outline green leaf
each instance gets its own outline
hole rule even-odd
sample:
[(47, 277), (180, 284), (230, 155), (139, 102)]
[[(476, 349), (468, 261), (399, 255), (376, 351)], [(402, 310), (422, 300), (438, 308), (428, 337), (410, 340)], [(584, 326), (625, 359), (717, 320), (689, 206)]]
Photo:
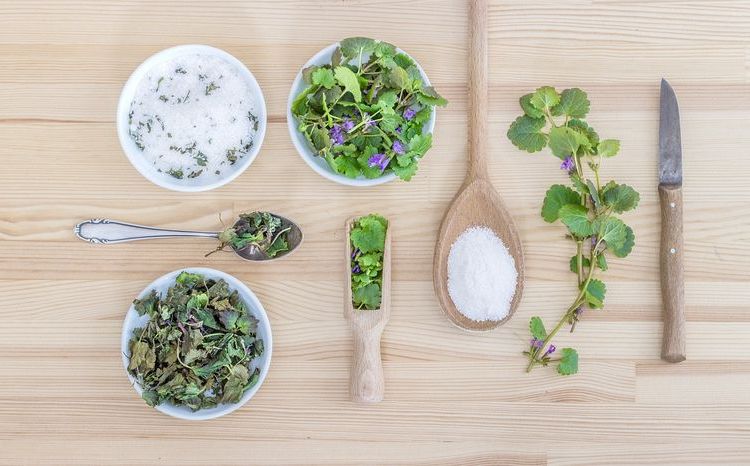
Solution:
[(353, 290), (352, 298), (355, 306), (359, 307), (364, 306), (371, 309), (377, 309), (380, 307), (381, 299), (381, 293), (380, 286), (374, 282), (363, 287)]
[(538, 110), (542, 110), (556, 106), (560, 101), (560, 96), (553, 87), (546, 86), (539, 88), (535, 91), (530, 99), (530, 103)]
[(547, 333), (542, 320), (540, 317), (535, 316), (530, 319), (529, 325), (529, 329), (532, 336), (538, 340), (543, 340), (547, 337)]
[(329, 133), (321, 128), (316, 127), (311, 130), (310, 135), (310, 140), (314, 148), (319, 152), (323, 151), (331, 147), (332, 143)]
[(581, 200), (580, 195), (570, 188), (566, 186), (557, 184), (550, 187), (546, 193), (542, 207), (541, 214), (544, 220), (549, 223), (556, 221), (559, 217), (559, 212), (561, 207), (568, 204), (580, 204)]
[(334, 73), (335, 78), (338, 83), (343, 86), (344, 90), (351, 93), (355, 102), (361, 102), (362, 98), (359, 81), (356, 74), (350, 69), (344, 66), (339, 66), (335, 68)]
[(634, 233), (630, 226), (625, 225), (625, 239), (622, 244), (615, 247), (608, 245), (608, 249), (613, 252), (616, 257), (623, 258), (629, 255), (632, 250), (633, 246), (634, 248), (635, 238)]
[[(579, 256), (575, 255), (571, 257), (570, 264), (570, 268), (571, 272), (576, 273), (578, 272), (578, 257)], [(586, 257), (582, 257), (582, 263), (584, 268), (588, 268), (590, 265), (590, 259)]]
[(391, 86), (397, 89), (411, 91), (411, 81), (407, 72), (403, 68), (397, 67), (390, 70), (387, 76), (387, 83)]
[(313, 71), (311, 77), (311, 82), (314, 84), (320, 85), (330, 90), (335, 84), (335, 80), (333, 72), (328, 68), (320, 67)]
[(410, 181), (412, 177), (416, 174), (418, 167), (417, 163), (412, 163), (406, 166), (397, 165), (395, 166), (391, 166), (391, 168), (396, 175), (401, 179), (405, 181)]
[(604, 254), (600, 254), (598, 255), (597, 256), (597, 265), (600, 270), (604, 271), (608, 270), (608, 266), (606, 258)]
[(395, 46), (387, 42), (381, 41), (375, 45), (374, 50), (374, 54), (379, 58), (387, 57), (391, 57), (395, 56), (397, 52)]
[(408, 144), (408, 148), (409, 152), (413, 152), (420, 156), (424, 155), (432, 146), (432, 134), (417, 134), (410, 140)]
[(611, 157), (615, 155), (619, 152), (620, 148), (620, 141), (615, 139), (607, 139), (599, 142), (597, 146), (597, 154), (604, 157)]
[(581, 238), (589, 236), (593, 234), (593, 228), (592, 223), (588, 217), (588, 210), (579, 204), (568, 204), (561, 207), (558, 214), (561, 220), (568, 228), (574, 236)]
[(549, 132), (549, 146), (553, 154), (559, 158), (564, 159), (577, 153), (578, 149), (585, 138), (582, 134), (570, 128), (563, 126), (551, 128)]
[(578, 354), (576, 350), (571, 348), (563, 348), (561, 351), (561, 358), (558, 365), (557, 370), (559, 374), (564, 375), (572, 375), (578, 373)]
[(374, 215), (369, 215), (360, 218), (352, 229), (350, 234), (350, 238), (353, 246), (358, 249), (363, 253), (368, 253), (374, 251), (384, 251), (385, 236), (387, 225), (386, 220), (382, 217)]
[(197, 309), (195, 313), (196, 318), (203, 323), (206, 327), (209, 327), (213, 329), (220, 330), (220, 326), (216, 320), (211, 312), (203, 309)]
[(584, 294), (587, 303), (591, 308), (596, 309), (602, 308), (606, 292), (606, 287), (604, 283), (597, 279), (593, 279), (588, 282)]
[(266, 251), (266, 253), (271, 259), (281, 252), (287, 251), (289, 248), (288, 243), (285, 238), (281, 235), (279, 235), (268, 248)]
[(604, 191), (604, 200), (606, 204), (612, 208), (614, 212), (621, 213), (636, 208), (639, 202), (639, 193), (629, 186), (625, 184), (615, 184)]
[(578, 132), (584, 136), (585, 136), (593, 148), (599, 143), (599, 137), (598, 133), (583, 120), (575, 119), (571, 119), (567, 124), (568, 127)]
[(418, 88), (417, 101), (423, 105), (432, 106), (438, 106), (445, 107), (448, 103), (447, 99), (446, 99), (439, 94), (437, 92), (434, 88), (429, 86)]
[(240, 315), (237, 311), (228, 310), (226, 311), (222, 311), (219, 315), (219, 319), (226, 330), (233, 330)]
[(209, 299), (207, 293), (199, 293), (191, 296), (187, 303), (187, 309), (203, 309), (207, 306)]
[(547, 145), (547, 136), (541, 132), (546, 123), (544, 118), (534, 118), (524, 115), (516, 119), (511, 125), (506, 135), (514, 145), (520, 149), (531, 153), (540, 151)]
[(381, 121), (377, 124), (382, 131), (389, 133), (393, 133), (398, 126), (400, 126), (403, 120), (401, 116), (393, 113), (383, 114)]
[(585, 92), (577, 88), (565, 89), (561, 94), (559, 103), (554, 111), (555, 114), (563, 114), (573, 118), (582, 118), (589, 112), (590, 103)]
[(249, 379), (249, 372), (247, 367), (243, 365), (236, 365), (231, 368), (229, 372), (229, 376), (223, 386), (223, 392), (221, 400), (222, 403), (235, 403), (239, 402), (244, 392)]
[(379, 94), (377, 99), (376, 106), (382, 109), (392, 109), (398, 100), (397, 92), (390, 90), (392, 91), (387, 91)]
[(599, 226), (598, 230), (599, 240), (606, 242), (607, 246), (616, 249), (622, 247), (622, 246), (626, 239), (626, 226), (620, 219), (613, 217), (609, 217)]
[(340, 41), (340, 47), (342, 55), (350, 59), (358, 58), (363, 55), (373, 51), (377, 43), (372, 39), (364, 37), (350, 37), (352, 38), (347, 38)]
[(155, 290), (151, 290), (147, 296), (141, 299), (134, 299), (133, 304), (134, 308), (139, 315), (148, 315), (152, 317), (156, 315), (158, 311), (158, 307), (159, 297)]
[(586, 180), (587, 190), (593, 202), (596, 209), (600, 208), (601, 202), (598, 191), (591, 180)]
[(531, 104), (531, 99), (533, 95), (530, 93), (523, 96), (519, 99), (520, 105), (524, 112), (526, 116), (536, 119), (545, 117), (542, 110), (538, 109)]
[(332, 159), (332, 165), (335, 171), (346, 176), (350, 178), (357, 178), (360, 173), (360, 168), (358, 164), (356, 159), (346, 156), (342, 155)]
[(176, 278), (176, 282), (191, 288), (203, 282), (203, 277), (199, 274), (194, 274), (183, 271)]
[(407, 55), (403, 53), (397, 53), (393, 58), (396, 65), (402, 68), (406, 69), (415, 64), (413, 60)]

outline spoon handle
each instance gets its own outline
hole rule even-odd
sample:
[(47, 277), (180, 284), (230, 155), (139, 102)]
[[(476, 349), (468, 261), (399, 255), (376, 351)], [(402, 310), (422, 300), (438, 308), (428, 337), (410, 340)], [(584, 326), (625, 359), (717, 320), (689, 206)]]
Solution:
[(107, 219), (91, 219), (77, 224), (74, 229), (75, 235), (82, 240), (97, 244), (107, 244), (149, 239), (183, 237), (196, 237), (217, 238), (219, 233), (213, 232), (208, 232), (164, 229), (134, 224)]
[(488, 179), (488, 172), (486, 159), (487, 147), (486, 143), (488, 111), (488, 80), (487, 49), (488, 45), (487, 34), (487, 23), (488, 11), (487, 0), (473, 0), (469, 2), (470, 8), (470, 43), (469, 66), (469, 150), (470, 154), (468, 172), (469, 179)]

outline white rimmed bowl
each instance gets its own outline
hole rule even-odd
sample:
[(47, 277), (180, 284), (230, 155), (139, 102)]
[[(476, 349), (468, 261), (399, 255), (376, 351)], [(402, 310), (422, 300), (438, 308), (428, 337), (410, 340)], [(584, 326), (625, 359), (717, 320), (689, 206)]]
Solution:
[[(231, 290), (236, 290), (248, 308), (248, 312), (258, 320), (257, 337), (263, 340), (264, 348), (264, 353), (253, 361), (252, 370), (256, 367), (260, 369), (259, 379), (256, 384), (246, 392), (238, 403), (232, 404), (221, 404), (212, 408), (202, 409), (194, 412), (184, 406), (179, 406), (163, 403), (154, 407), (160, 412), (178, 418), (190, 420), (204, 420), (219, 417), (229, 413), (241, 407), (251, 399), (263, 384), (270, 366), (272, 351), (272, 336), (270, 322), (262, 305), (254, 293), (243, 283), (238, 279), (224, 272), (209, 268), (196, 267), (176, 270), (159, 277), (151, 283), (138, 295), (138, 299), (142, 299), (155, 289), (159, 294), (164, 295), (170, 286), (174, 285), (176, 277), (183, 271), (202, 275), (208, 278), (225, 280)], [(145, 325), (149, 319), (148, 315), (140, 316), (131, 304), (124, 321), (121, 336), (121, 348), (122, 360), (126, 374), (139, 396), (142, 394), (142, 388), (130, 374), (127, 369), (129, 363), (128, 350), (128, 344), (134, 329)]]
[[(291, 106), (296, 96), (304, 90), (307, 85), (303, 82), (302, 71), (306, 68), (315, 65), (330, 64), (333, 53), (340, 43), (336, 42), (328, 46), (316, 54), (304, 64), (296, 76), (292, 84), (288, 98), (287, 107), (287, 119), (288, 129), (294, 146), (301, 157), (315, 172), (328, 179), (343, 185), (356, 186), (373, 186), (389, 182), (398, 178), (394, 173), (387, 173), (380, 177), (370, 179), (361, 175), (356, 178), (349, 178), (334, 171), (323, 157), (316, 156), (314, 150), (297, 127), (298, 123), (291, 110)], [(432, 133), (435, 127), (436, 115), (436, 110), (433, 106), (430, 118), (423, 127), (423, 133)], [(414, 62), (426, 86), (431, 86), (430, 82), (424, 70), (414, 58), (403, 50), (397, 48), (397, 52), (407, 54)], [(365, 56), (363, 60), (369, 58)]]
[[(262, 91), (254, 76), (244, 64), (232, 55), (220, 49), (205, 45), (191, 45), (177, 46), (163, 50), (146, 59), (131, 75), (124, 86), (118, 102), (116, 119), (117, 133), (122, 149), (130, 162), (140, 174), (153, 183), (164, 188), (176, 191), (189, 192), (207, 191), (224, 185), (232, 181), (248, 168), (258, 154), (263, 142), (267, 125), (267, 113), (265, 101)], [(159, 173), (144, 157), (128, 133), (128, 114), (139, 83), (154, 66), (177, 57), (197, 53), (216, 56), (236, 67), (239, 73), (246, 81), (252, 93), (257, 98), (258, 114), (258, 129), (255, 135), (253, 147), (249, 153), (236, 162), (232, 170), (226, 170), (220, 179), (211, 181), (201, 181), (200, 177), (189, 179), (176, 179), (164, 173)]]

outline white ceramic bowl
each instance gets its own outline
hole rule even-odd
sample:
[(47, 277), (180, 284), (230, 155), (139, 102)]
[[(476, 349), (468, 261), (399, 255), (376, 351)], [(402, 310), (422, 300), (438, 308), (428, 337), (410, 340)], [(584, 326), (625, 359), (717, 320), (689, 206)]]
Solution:
[[(315, 65), (330, 64), (333, 53), (339, 45), (338, 42), (328, 46), (316, 54), (303, 65), (292, 84), (287, 103), (287, 119), (288, 129), (293, 143), (297, 151), (304, 161), (315, 171), (322, 176), (340, 184), (352, 186), (372, 186), (382, 184), (397, 179), (397, 175), (389, 173), (377, 178), (370, 179), (361, 175), (357, 178), (349, 178), (334, 171), (324, 159), (316, 155), (313, 149), (297, 127), (298, 123), (291, 110), (292, 103), (298, 94), (302, 92), (307, 85), (303, 82), (302, 72), (305, 68)], [(423, 133), (430, 133), (434, 130), (436, 118), (436, 110), (433, 106), (431, 117), (425, 124), (423, 128)], [(406, 54), (412, 59), (417, 67), (426, 86), (431, 85), (426, 73), (416, 60), (401, 49), (396, 48), (398, 52)], [(366, 55), (363, 60), (370, 58)]]
[[(163, 50), (146, 59), (131, 75), (123, 88), (118, 103), (116, 121), (118, 137), (123, 150), (131, 163), (144, 177), (155, 184), (171, 190), (187, 192), (197, 192), (210, 190), (221, 186), (233, 180), (249, 167), (259, 152), (265, 135), (267, 124), (267, 111), (263, 94), (254, 76), (243, 63), (225, 51), (205, 45), (182, 45)], [(200, 177), (189, 179), (175, 179), (163, 173), (159, 173), (153, 166), (149, 164), (128, 133), (128, 116), (131, 104), (139, 83), (154, 66), (179, 56), (196, 53), (215, 56), (223, 59), (236, 67), (240, 75), (244, 77), (251, 91), (257, 97), (258, 115), (258, 128), (251, 151), (242, 158), (218, 180), (209, 181), (202, 181)]]
[[(154, 407), (159, 411), (174, 417), (190, 420), (202, 420), (215, 418), (229, 413), (239, 408), (250, 400), (255, 394), (263, 383), (270, 367), (272, 351), (272, 337), (270, 323), (262, 305), (254, 293), (243, 283), (235, 277), (215, 269), (199, 268), (187, 268), (174, 271), (159, 277), (150, 284), (137, 297), (142, 300), (153, 289), (164, 295), (170, 286), (174, 285), (176, 277), (183, 271), (199, 274), (209, 278), (226, 280), (231, 290), (236, 290), (247, 306), (249, 313), (258, 319), (258, 325), (257, 336), (264, 342), (264, 351), (262, 355), (253, 361), (253, 369), (257, 366), (260, 370), (259, 379), (255, 385), (246, 392), (237, 404), (222, 404), (212, 408), (202, 409), (194, 412), (186, 407), (163, 403)], [(124, 368), (129, 379), (139, 396), (142, 394), (142, 389), (127, 370), (129, 362), (128, 353), (128, 344), (134, 329), (145, 325), (149, 319), (148, 315), (140, 316), (131, 304), (124, 321), (121, 336), (121, 351)]]

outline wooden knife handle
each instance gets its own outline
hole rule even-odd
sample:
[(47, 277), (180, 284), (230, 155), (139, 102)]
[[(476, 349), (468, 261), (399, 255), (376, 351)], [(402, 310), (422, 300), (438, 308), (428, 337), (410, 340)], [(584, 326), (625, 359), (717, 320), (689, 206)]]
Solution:
[[(381, 334), (379, 330), (370, 328), (370, 329), (354, 326), (354, 349), (352, 366), (350, 376), (350, 392), (352, 400), (358, 402), (372, 403), (382, 401), (384, 397), (384, 377), (380, 344)], [(366, 310), (361, 312), (383, 312)]]
[(663, 316), (663, 323), (662, 360), (674, 363), (684, 361), (686, 357), (686, 343), (684, 301), (683, 262), (684, 253), (683, 242), (683, 221), (682, 190), (681, 186), (659, 185), (659, 191), (662, 221), (660, 258), (661, 266), (661, 286), (664, 311)]

